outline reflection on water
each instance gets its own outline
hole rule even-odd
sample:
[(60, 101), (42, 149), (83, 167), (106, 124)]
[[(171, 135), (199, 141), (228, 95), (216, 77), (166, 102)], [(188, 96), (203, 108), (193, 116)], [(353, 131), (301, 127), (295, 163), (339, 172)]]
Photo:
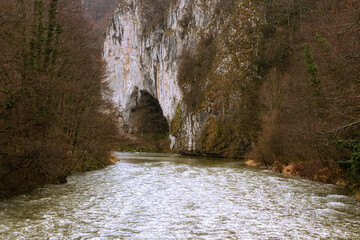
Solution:
[(287, 177), (265, 170), (246, 167), (242, 162), (210, 159), (201, 159), (165, 154), (119, 154), (120, 162), (106, 169), (70, 177), (67, 184), (47, 186), (32, 193), (9, 200), (0, 202), (0, 239), (219, 239), (360, 239), (360, 204), (341, 188), (292, 177)]

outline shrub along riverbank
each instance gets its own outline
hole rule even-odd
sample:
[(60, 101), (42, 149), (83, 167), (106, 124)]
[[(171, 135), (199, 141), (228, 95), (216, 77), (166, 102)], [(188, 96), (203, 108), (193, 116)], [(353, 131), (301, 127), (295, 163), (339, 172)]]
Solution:
[(258, 95), (261, 107), (261, 125), (260, 130), (253, 142), (252, 149), (247, 158), (256, 160), (262, 164), (282, 172), (286, 171), (293, 174), (328, 183), (344, 182), (351, 191), (360, 192), (360, 150), (359, 146), (360, 118), (359, 98), (360, 60), (358, 53), (360, 49), (359, 41), (360, 33), (360, 2), (351, 0), (343, 1), (322, 1), (312, 0), (290, 1), (280, 1), (265, 1), (264, 8), (264, 23), (261, 27), (258, 54), (256, 62), (262, 79)]
[(80, 1), (68, 0), (15, 0), (11, 1), (0, 0), (0, 191), (0, 197), (6, 197), (32, 189), (40, 184), (65, 182), (67, 176), (75, 171), (83, 171), (95, 169), (108, 165), (110, 153), (117, 138), (117, 117), (111, 103), (102, 97), (112, 95), (104, 83), (105, 75), (105, 66), (102, 60), (99, 41), (95, 38), (90, 24), (86, 18)]

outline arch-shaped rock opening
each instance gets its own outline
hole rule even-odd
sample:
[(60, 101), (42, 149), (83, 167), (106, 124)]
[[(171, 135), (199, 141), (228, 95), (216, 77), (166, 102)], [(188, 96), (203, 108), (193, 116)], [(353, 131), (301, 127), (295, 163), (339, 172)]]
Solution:
[(129, 121), (129, 125), (134, 133), (150, 133), (161, 134), (163, 135), (169, 133), (169, 126), (167, 120), (164, 116), (159, 101), (155, 98), (148, 92), (144, 90), (140, 90), (140, 97), (135, 107), (131, 111)]

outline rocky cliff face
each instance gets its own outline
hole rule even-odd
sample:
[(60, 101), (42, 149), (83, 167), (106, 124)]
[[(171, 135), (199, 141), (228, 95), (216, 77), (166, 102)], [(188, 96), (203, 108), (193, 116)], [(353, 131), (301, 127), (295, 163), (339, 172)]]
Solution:
[[(206, 148), (207, 133), (212, 131), (210, 124), (212, 119), (226, 118), (227, 111), (232, 111), (228, 105), (225, 112), (225, 104), (231, 103), (236, 97), (237, 92), (229, 91), (226, 97), (216, 94), (227, 90), (221, 88), (221, 82), (226, 74), (232, 74), (235, 70), (233, 64), (242, 73), (248, 70), (250, 64), (247, 55), (252, 56), (255, 43), (253, 35), (245, 32), (248, 26), (254, 27), (257, 21), (256, 12), (251, 1), (230, 1), (188, 0), (168, 1), (166, 8), (151, 1), (139, 0), (126, 0), (116, 11), (110, 22), (104, 45), (104, 58), (107, 62), (110, 86), (114, 91), (113, 100), (118, 106), (120, 111), (123, 115), (125, 123), (129, 123), (136, 108), (145, 92), (157, 99), (170, 126), (171, 132), (172, 146), (179, 151), (209, 153), (213, 152), (217, 155), (223, 155), (216, 146)], [(196, 109), (192, 108), (184, 98), (193, 86), (179, 82), (179, 73), (183, 59), (188, 55), (193, 55), (197, 53), (199, 43), (210, 37), (216, 52), (208, 56), (204, 52), (202, 57), (214, 59), (210, 62), (211, 67), (207, 69), (207, 75), (204, 79), (200, 88), (201, 98)], [(240, 40), (244, 42), (244, 46), (231, 49), (232, 45), (237, 44)], [(145, 14), (152, 10), (155, 20)], [(232, 6), (231, 10), (223, 8), (224, 3)], [(243, 60), (238, 59), (241, 52), (245, 51)], [(210, 86), (218, 82), (217, 90)], [(214, 80), (212, 76), (219, 76), (219, 80)], [(247, 77), (243, 76), (244, 80), (243, 85)], [(222, 108), (217, 107), (222, 104)]]

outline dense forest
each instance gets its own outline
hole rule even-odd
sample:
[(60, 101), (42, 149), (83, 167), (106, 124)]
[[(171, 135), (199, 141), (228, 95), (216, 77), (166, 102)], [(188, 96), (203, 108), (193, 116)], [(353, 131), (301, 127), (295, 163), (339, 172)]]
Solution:
[(5, 197), (15, 193), (26, 191), (41, 184), (65, 182), (67, 176), (75, 171), (82, 171), (99, 168), (109, 164), (109, 155), (117, 135), (117, 116), (110, 102), (102, 97), (112, 95), (104, 82), (106, 71), (99, 46), (80, 1), (68, 0), (0, 0), (0, 197)]
[(360, 59), (358, 54), (360, 50), (360, 2), (351, 0), (315, 1), (316, 0), (280, 1), (265, 1), (264, 10), (264, 22), (260, 28), (261, 36), (258, 52), (255, 61), (261, 81), (258, 91), (258, 99), (261, 107), (260, 130), (254, 143), (250, 157), (254, 158), (266, 165), (278, 166), (285, 165), (290, 166), (284, 171), (289, 171), (293, 174), (309, 177), (319, 181), (335, 183), (343, 178), (347, 178), (350, 182), (349, 187), (355, 189), (360, 187), (360, 134), (359, 82), (360, 76)]

